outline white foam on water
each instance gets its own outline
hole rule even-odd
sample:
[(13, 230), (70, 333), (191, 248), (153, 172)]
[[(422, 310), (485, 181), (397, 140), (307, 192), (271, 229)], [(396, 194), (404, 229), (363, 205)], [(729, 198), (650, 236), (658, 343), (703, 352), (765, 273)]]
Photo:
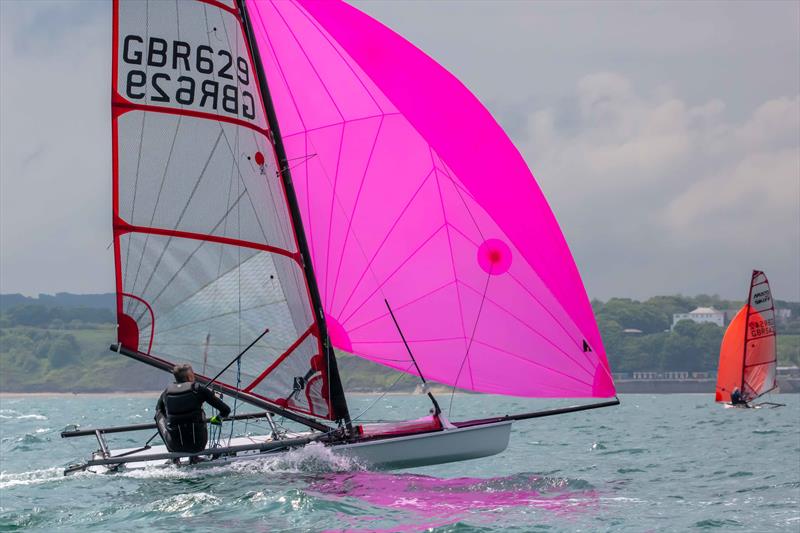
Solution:
[(189, 479), (212, 475), (241, 474), (300, 473), (330, 473), (363, 470), (362, 466), (352, 459), (335, 453), (329, 448), (319, 443), (311, 443), (302, 448), (269, 455), (256, 455), (223, 463), (202, 463), (196, 466), (158, 466), (125, 470), (121, 470), (118, 475), (136, 479)]
[(122, 470), (117, 474), (111, 474), (134, 479), (189, 479), (201, 476), (204, 474), (193, 468), (184, 468), (171, 465), (167, 466), (139, 468), (127, 470)]
[(0, 489), (4, 489), (16, 486), (31, 485), (62, 480), (64, 479), (63, 468), (56, 467), (46, 469), (36, 470), (27, 472), (9, 473), (4, 471), (0, 473)]
[(0, 418), (5, 419), (26, 419), (43, 420), (47, 420), (47, 417), (39, 414), (24, 414), (16, 410), (12, 409), (0, 409)]
[(194, 516), (197, 509), (207, 506), (215, 506), (221, 504), (221, 499), (211, 494), (204, 492), (181, 494), (158, 500), (153, 502), (147, 506), (148, 509), (159, 512), (178, 513), (183, 517), (189, 517)]
[(301, 448), (279, 453), (273, 456), (265, 456), (255, 457), (251, 460), (244, 460), (234, 461), (222, 468), (236, 472), (253, 473), (327, 473), (363, 470), (363, 466), (351, 458), (337, 454), (330, 448), (320, 443), (311, 443)]

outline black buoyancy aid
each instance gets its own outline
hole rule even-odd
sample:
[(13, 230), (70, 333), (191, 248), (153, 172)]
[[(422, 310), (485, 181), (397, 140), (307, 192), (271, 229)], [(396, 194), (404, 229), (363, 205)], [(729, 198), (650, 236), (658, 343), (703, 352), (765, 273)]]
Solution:
[(181, 383), (171, 383), (166, 389), (164, 397), (164, 405), (168, 423), (171, 425), (180, 425), (190, 423), (200, 423), (204, 422), (204, 413), (202, 409), (203, 402), (203, 398), (196, 390), (198, 385), (193, 382), (185, 382)]

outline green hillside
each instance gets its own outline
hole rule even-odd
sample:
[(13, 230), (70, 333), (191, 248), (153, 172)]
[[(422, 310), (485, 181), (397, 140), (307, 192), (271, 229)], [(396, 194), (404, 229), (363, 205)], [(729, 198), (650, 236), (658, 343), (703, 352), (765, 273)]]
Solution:
[[(0, 312), (0, 392), (95, 392), (159, 390), (169, 381), (169, 375), (109, 351), (108, 346), (116, 340), (113, 310), (107, 307), (52, 306), (48, 304), (64, 300), (70, 304), (95, 301), (80, 294), (36, 299), (22, 299), (18, 305), (2, 304)], [(627, 299), (612, 299), (607, 302), (592, 302), (612, 369), (617, 373), (640, 371), (692, 371), (715, 372), (723, 329), (711, 324), (680, 323), (671, 331), (672, 314), (690, 311), (699, 306), (713, 306), (719, 309), (737, 309), (742, 303), (722, 300), (717, 297), (701, 295), (696, 297), (661, 296), (642, 301)], [(413, 390), (418, 385), (418, 379), (347, 354), (339, 354), (338, 363), (345, 390), (352, 392), (384, 390), (403, 391)], [(778, 301), (776, 307), (791, 310), (791, 318), (778, 323), (778, 348), (780, 365), (800, 365), (800, 303)]]

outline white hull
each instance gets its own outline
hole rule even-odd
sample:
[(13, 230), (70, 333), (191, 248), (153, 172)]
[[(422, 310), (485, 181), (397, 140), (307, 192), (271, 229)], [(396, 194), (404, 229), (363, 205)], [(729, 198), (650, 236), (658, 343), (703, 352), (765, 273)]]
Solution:
[[(508, 445), (512, 421), (505, 421), (463, 428), (454, 428), (438, 431), (370, 440), (349, 444), (330, 445), (330, 449), (336, 453), (353, 459), (358, 463), (373, 469), (396, 469), (417, 467), (491, 456), (504, 451)], [(127, 470), (170, 466), (172, 461), (161, 459), (149, 461), (145, 457), (168, 453), (164, 445), (137, 452), (136, 448), (109, 450), (111, 457), (125, 454), (126, 459), (140, 459), (135, 462), (126, 462), (121, 466)], [(242, 451), (232, 455), (204, 461), (194, 466), (217, 465), (235, 461), (250, 460), (270, 455), (285, 453), (286, 449), (280, 451), (262, 452), (256, 450)], [(272, 442), (271, 437), (265, 436), (237, 437), (225, 442), (224, 446), (238, 446)], [(109, 472), (109, 467), (96, 465), (87, 469), (99, 473)], [(309, 433), (288, 435), (292, 438), (311, 436)], [(103, 459), (102, 454), (96, 452), (93, 459)], [(181, 465), (188, 465), (188, 459), (182, 459)]]
[(485, 457), (497, 454), (505, 450), (509, 441), (511, 426), (511, 421), (490, 424), (400, 437), (335, 446), (332, 448), (338, 453), (352, 457), (362, 463), (374, 468), (389, 469), (409, 468)]

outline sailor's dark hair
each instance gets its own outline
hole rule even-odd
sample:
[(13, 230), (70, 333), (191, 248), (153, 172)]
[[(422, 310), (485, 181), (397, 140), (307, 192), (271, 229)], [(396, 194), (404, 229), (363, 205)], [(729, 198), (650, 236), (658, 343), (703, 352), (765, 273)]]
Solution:
[(192, 366), (187, 363), (181, 363), (174, 366), (172, 372), (175, 378), (176, 382), (180, 383), (188, 381), (189, 372), (193, 372)]

